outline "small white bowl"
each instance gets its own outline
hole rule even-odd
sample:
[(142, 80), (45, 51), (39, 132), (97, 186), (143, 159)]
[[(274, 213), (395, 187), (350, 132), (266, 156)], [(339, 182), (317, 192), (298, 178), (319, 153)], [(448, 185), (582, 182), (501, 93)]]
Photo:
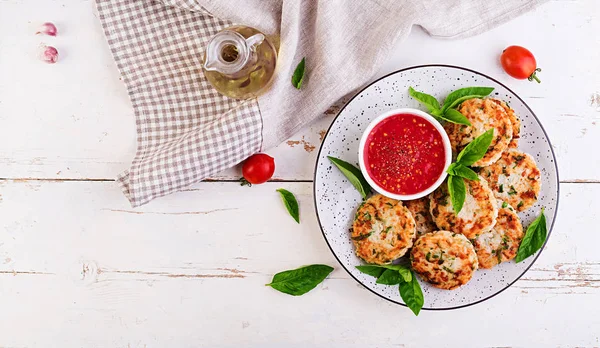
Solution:
[[(358, 152), (360, 169), (370, 186), (376, 191), (387, 197), (401, 201), (418, 199), (429, 194), (439, 187), (444, 181), (447, 176), (446, 171), (451, 163), (452, 159), (452, 152), (450, 142), (447, 134), (440, 123), (430, 115), (418, 109), (406, 108), (392, 110), (384, 113), (377, 117), (368, 125), (363, 134), (359, 144), (359, 148)], [(420, 117), (431, 123), (440, 134), (443, 142), (446, 163), (440, 177), (428, 188), (420, 192), (409, 195), (403, 195), (390, 192), (379, 186), (369, 175), (364, 160), (364, 152), (366, 141), (372, 129), (385, 119), (398, 114), (408, 114)]]

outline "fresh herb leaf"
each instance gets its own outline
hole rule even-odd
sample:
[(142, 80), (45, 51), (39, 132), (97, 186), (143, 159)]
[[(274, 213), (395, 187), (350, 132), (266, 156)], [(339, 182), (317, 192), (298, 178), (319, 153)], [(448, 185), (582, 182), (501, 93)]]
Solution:
[(378, 278), (376, 282), (377, 284), (392, 285), (397, 285), (404, 281), (403, 277), (402, 277), (398, 271), (390, 269), (386, 269)]
[(371, 189), (360, 170), (351, 164), (349, 163), (334, 157), (328, 156), (328, 158), (346, 177), (359, 192), (365, 200), (369, 193), (370, 195)]
[(275, 274), (272, 280), (273, 281), (265, 286), (271, 286), (271, 287), (281, 292), (295, 296), (299, 296), (308, 292), (314, 288), (319, 284), (335, 269), (327, 265), (315, 264), (292, 270), (285, 271)]
[(424, 303), (424, 297), (419, 283), (415, 274), (411, 272), (412, 274), (411, 281), (404, 282), (399, 284), (399, 289), (400, 295), (403, 300), (408, 307), (409, 307), (417, 317)]
[(369, 212), (365, 212), (363, 215), (363, 220), (365, 221), (369, 221), (371, 220), (371, 216)]
[(454, 91), (449, 94), (444, 101), (444, 105), (442, 109), (443, 112), (456, 106), (463, 101), (474, 98), (479, 98), (484, 97), (490, 94), (495, 88), (489, 87), (466, 87)]
[(373, 233), (373, 231), (371, 231), (371, 232), (354, 237), (350, 238), (353, 240), (358, 241), (366, 239), (370, 237)]
[(452, 163), (449, 167), (447, 171), (447, 173), (451, 175), (461, 177), (470, 180), (479, 181), (479, 177), (476, 172), (475, 172), (471, 169), (459, 163)]
[(411, 281), (412, 277), (412, 275), (409, 267), (402, 265), (397, 264), (394, 264), (390, 265), (385, 265), (384, 267), (398, 272), (404, 280), (406, 282)]
[(508, 206), (507, 202), (502, 202), (502, 208), (507, 208)]
[(544, 213), (544, 208), (542, 208), (540, 215), (530, 224), (522, 241), (515, 258), (515, 262), (519, 263), (537, 252), (543, 245), (546, 239), (547, 232), (546, 223), (546, 219)]
[[(385, 270), (391, 270), (399, 274), (404, 281), (410, 281), (412, 277), (411, 273), (410, 268), (404, 265), (394, 264), (388, 265), (369, 265), (355, 266), (358, 270), (366, 274), (379, 278)], [(376, 271), (376, 269), (380, 269), (380, 272)], [(395, 283), (390, 285), (396, 285)]]
[(386, 268), (376, 265), (362, 265), (360, 266), (356, 266), (357, 269), (361, 272), (374, 277), (377, 278), (381, 276), (382, 274), (386, 269)]
[(289, 213), (294, 219), (297, 223), (300, 223), (299, 216), (299, 206), (297, 201), (293, 193), (284, 189), (275, 190), (280, 193), (281, 196), (285, 206)]
[(503, 188), (503, 184), (500, 184), (499, 187), (498, 191), (499, 193), (503, 193), (504, 192)]
[(461, 113), (455, 109), (449, 109), (445, 111), (439, 117), (445, 120), (453, 123), (471, 126), (471, 124), (469, 120)]
[(484, 157), (493, 139), (494, 130), (490, 129), (470, 142), (459, 154), (456, 161), (457, 162), (466, 166), (470, 166), (479, 160)]
[(463, 178), (454, 176), (448, 176), (448, 190), (451, 199), (452, 205), (456, 215), (461, 211), (466, 197), (466, 191), (465, 184)]
[(455, 272), (449, 268), (445, 266), (442, 266), (443, 270), (444, 270), (449, 273), (454, 274)]
[(522, 201), (520, 201), (517, 206), (517, 208), (516, 206), (517, 210), (521, 208), (524, 204), (524, 202)]
[(409, 87), (409, 95), (421, 103), (425, 105), (431, 114), (435, 116), (441, 116), (441, 106), (436, 98), (428, 94), (421, 92), (417, 91), (411, 87)]
[(291, 80), (292, 84), (295, 88), (300, 89), (302, 85), (304, 79), (305, 69), (305, 58), (303, 58), (297, 66), (294, 72)]
[(510, 185), (510, 190), (508, 192), (509, 195), (513, 195), (517, 194), (517, 192), (513, 185)]

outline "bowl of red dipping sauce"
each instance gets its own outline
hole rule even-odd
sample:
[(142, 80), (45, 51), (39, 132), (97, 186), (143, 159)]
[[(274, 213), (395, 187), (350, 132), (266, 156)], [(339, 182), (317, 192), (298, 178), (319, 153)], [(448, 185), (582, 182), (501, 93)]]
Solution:
[(379, 116), (370, 123), (362, 136), (359, 147), (359, 162), (360, 168), (367, 181), (373, 189), (388, 197), (399, 200), (411, 200), (420, 198), (429, 194), (442, 184), (447, 175), (446, 171), (452, 161), (452, 153), (449, 139), (441, 124), (428, 114), (417, 109), (403, 108), (389, 111)]

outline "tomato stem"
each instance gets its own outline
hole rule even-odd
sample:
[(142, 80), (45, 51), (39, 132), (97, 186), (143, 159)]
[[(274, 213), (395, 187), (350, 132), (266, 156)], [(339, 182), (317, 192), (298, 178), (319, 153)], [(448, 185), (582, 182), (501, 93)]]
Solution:
[(253, 185), (250, 182), (243, 177), (238, 181), (240, 181), (240, 185), (242, 186), (246, 186), (250, 187)]
[(541, 83), (541, 80), (537, 77), (536, 73), (539, 72), (541, 72), (541, 68), (537, 68), (528, 78), (529, 81), (533, 81), (534, 80), (539, 83)]

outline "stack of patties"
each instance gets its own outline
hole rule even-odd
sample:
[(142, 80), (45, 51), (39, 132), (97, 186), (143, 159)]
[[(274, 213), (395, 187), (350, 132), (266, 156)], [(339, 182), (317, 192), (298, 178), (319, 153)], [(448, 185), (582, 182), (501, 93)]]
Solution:
[(410, 257), (413, 270), (433, 286), (443, 289), (454, 289), (468, 282), (479, 267), (489, 269), (502, 262), (512, 260), (516, 255), (524, 233), (520, 219), (516, 212), (521, 212), (531, 207), (537, 200), (541, 187), (540, 172), (531, 156), (517, 150), (520, 131), (520, 121), (511, 108), (505, 102), (491, 98), (473, 98), (463, 102), (458, 109), (471, 123), (471, 127), (447, 122), (444, 127), (449, 136), (455, 155), (474, 139), (490, 129), (494, 129), (494, 138), (484, 157), (472, 165), (479, 173), (479, 181), (465, 179), (466, 196), (462, 210), (457, 215), (453, 208), (446, 184), (441, 185), (437, 190), (427, 197), (403, 203), (377, 195), (370, 198), (358, 209), (352, 231), (352, 237), (358, 256), (370, 263), (383, 264), (389, 263), (402, 256), (411, 248)]

